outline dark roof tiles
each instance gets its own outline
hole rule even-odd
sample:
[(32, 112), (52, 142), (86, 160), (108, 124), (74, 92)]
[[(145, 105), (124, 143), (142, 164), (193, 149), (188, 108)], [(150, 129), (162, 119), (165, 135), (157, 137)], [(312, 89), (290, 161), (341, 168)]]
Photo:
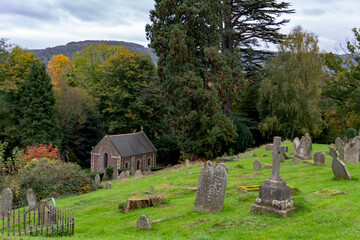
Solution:
[(155, 152), (157, 151), (148, 138), (145, 133), (141, 131), (136, 133), (119, 135), (108, 135), (109, 138), (122, 157), (126, 157), (131, 156), (138, 155)]

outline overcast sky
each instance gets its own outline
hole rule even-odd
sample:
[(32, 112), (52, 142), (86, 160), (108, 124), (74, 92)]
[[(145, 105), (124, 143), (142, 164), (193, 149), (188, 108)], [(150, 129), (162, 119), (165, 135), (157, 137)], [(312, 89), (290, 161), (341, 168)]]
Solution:
[[(0, 38), (7, 38), (10, 42), (29, 49), (37, 49), (62, 45), (72, 41), (91, 40), (114, 40), (134, 42), (147, 46), (148, 43), (145, 36), (145, 25), (149, 22), (149, 10), (154, 8), (154, 0), (0, 0)], [(294, 26), (300, 25), (305, 29), (318, 35), (320, 50), (333, 51), (340, 50), (340, 43), (344, 46), (347, 39), (353, 39), (352, 28), (360, 28), (360, 0), (288, 0), (297, 13), (284, 17), (292, 20), (281, 31), (287, 35)]]

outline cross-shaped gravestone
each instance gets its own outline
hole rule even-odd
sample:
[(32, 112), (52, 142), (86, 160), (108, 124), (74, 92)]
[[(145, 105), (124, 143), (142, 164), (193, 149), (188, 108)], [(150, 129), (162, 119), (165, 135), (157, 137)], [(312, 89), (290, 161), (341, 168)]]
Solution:
[(270, 144), (266, 145), (266, 150), (270, 151), (271, 149), (272, 151), (273, 160), (272, 169), (272, 175), (269, 179), (269, 180), (278, 181), (282, 181), (282, 180), (279, 174), (280, 170), (280, 160), (281, 154), (282, 154), (288, 151), (288, 147), (284, 146), (281, 146), (281, 137), (274, 137), (274, 139), (273, 144)]

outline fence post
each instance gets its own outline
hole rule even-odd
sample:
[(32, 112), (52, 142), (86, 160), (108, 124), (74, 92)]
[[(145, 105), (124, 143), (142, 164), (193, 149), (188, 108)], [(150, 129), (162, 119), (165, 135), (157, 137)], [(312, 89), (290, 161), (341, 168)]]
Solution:
[(74, 222), (75, 216), (74, 218), (74, 214), (73, 212), (72, 221), (72, 235), (74, 235)]

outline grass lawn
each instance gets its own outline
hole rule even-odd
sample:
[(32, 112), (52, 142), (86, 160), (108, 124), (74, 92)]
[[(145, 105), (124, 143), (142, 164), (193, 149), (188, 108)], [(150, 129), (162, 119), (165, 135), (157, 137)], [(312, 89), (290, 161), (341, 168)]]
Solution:
[[(225, 163), (229, 168), (229, 173), (226, 194), (223, 211), (219, 213), (198, 213), (193, 211), (196, 193), (189, 188), (197, 186), (201, 165), (180, 168), (179, 170), (165, 170), (157, 172), (152, 176), (144, 177), (139, 179), (117, 180), (111, 181), (112, 185), (110, 190), (100, 189), (91, 193), (67, 198), (63, 198), (56, 201), (58, 207), (75, 213), (75, 236), (65, 238), (74, 239), (360, 239), (360, 164), (348, 163), (347, 166), (353, 180), (335, 180), (331, 168), (331, 157), (326, 153), (326, 166), (317, 166), (305, 163), (292, 163), (291, 159), (281, 164), (280, 175), (285, 182), (297, 189), (297, 193), (292, 197), (298, 209), (294, 215), (286, 218), (280, 218), (274, 215), (268, 214), (263, 215), (250, 212), (250, 207), (258, 196), (258, 192), (239, 193), (235, 191), (238, 186), (262, 184), (271, 174), (271, 169), (263, 169), (259, 171), (253, 171), (252, 162), (257, 159), (264, 163), (272, 164), (272, 155), (263, 147), (240, 155), (242, 158), (235, 162)], [(164, 204), (153, 207), (131, 211), (125, 214), (118, 210), (118, 205), (133, 196), (145, 196), (145, 192), (155, 188), (156, 193), (165, 193), (166, 199)], [(136, 220), (143, 214), (147, 215), (151, 221), (178, 215), (182, 216), (152, 224), (152, 231), (136, 229)], [(313, 144), (313, 153), (320, 151), (324, 152), (328, 151), (328, 145)], [(332, 196), (316, 193), (320, 191), (329, 192), (326, 190), (340, 190), (342, 194)], [(286, 142), (282, 144), (288, 146), (291, 153), (293, 147), (291, 142)], [(258, 157), (247, 158), (254, 152)], [(266, 153), (268, 157), (261, 157)]]

